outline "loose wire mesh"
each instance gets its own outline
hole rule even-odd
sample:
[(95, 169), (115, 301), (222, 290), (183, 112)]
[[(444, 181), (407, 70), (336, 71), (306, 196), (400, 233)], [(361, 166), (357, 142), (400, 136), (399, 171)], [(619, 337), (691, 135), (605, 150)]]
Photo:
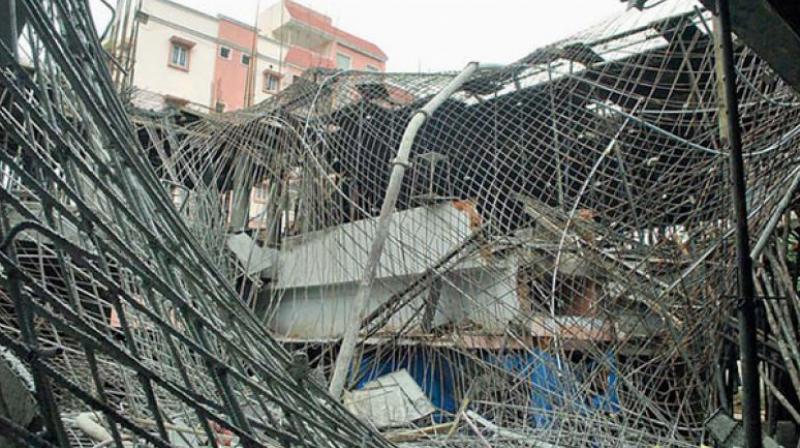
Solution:
[[(18, 1), (19, 49), (0, 46), (0, 230), (0, 339), (5, 363), (30, 382), (18, 382), (17, 394), (35, 398), (36, 417), (0, 413), (2, 435), (20, 446), (229, 446), (235, 440), (239, 446), (389, 446), (301, 373), (303, 364), (290, 356), (243, 305), (232, 285), (181, 219), (140, 148), (136, 132), (115, 90), (86, 2), (76, 0)], [(10, 378), (3, 376), (4, 392)]]
[[(2, 250), (0, 257), (0, 342), (31, 387), (46, 434), (40, 438), (36, 421), (16, 422), (0, 414), (0, 425), (26, 444), (92, 446), (77, 426), (86, 411), (94, 412), (116, 443), (224, 445), (231, 436), (244, 446), (385, 446), (368, 426), (377, 426), (395, 441), (409, 435), (393, 427), (416, 426), (413, 438), (430, 434), (424, 445), (515, 446), (534, 440), (541, 446), (695, 446), (704, 439), (703, 421), (724, 402), (717, 385), (736, 303), (726, 146), (721, 140), (711, 16), (687, 1), (665, 1), (643, 12), (631, 11), (566, 40), (538, 50), (509, 66), (482, 68), (426, 121), (418, 134), (366, 314), (361, 321), (352, 309), (397, 148), (410, 117), (456, 75), (311, 71), (273, 99), (245, 111), (199, 119), (134, 113), (135, 129), (114, 90), (84, 1), (19, 2), (29, 24), (22, 29), (21, 62), (4, 66), (0, 80), (0, 179)], [(736, 46), (751, 235), (760, 237), (798, 176), (798, 98), (747, 46)], [(404, 412), (385, 416), (389, 398), (368, 395), (374, 381), (398, 370), (408, 371), (436, 410), (411, 423)], [(363, 329), (343, 401), (368, 424), (361, 423), (324, 393), (341, 333), (350, 324)], [(770, 304), (767, 317), (781, 332), (783, 358), (793, 360), (789, 309)], [(767, 279), (758, 286), (788, 294), (794, 287)], [(786, 264), (770, 251), (775, 267)], [(288, 356), (279, 343), (299, 352)]]
[[(353, 306), (397, 148), (410, 117), (456, 74), (384, 74), (317, 70), (308, 73), (276, 97), (250, 109), (176, 125), (168, 120), (140, 117), (140, 137), (198, 237), (236, 283), (244, 301), (283, 342), (308, 353), (321, 376), (329, 376), (338, 342), (346, 325), (362, 326), (360, 349), (351, 367), (349, 389), (360, 389), (379, 376), (406, 368), (438, 410), (417, 426), (454, 420), (460, 431), (430, 442), (515, 444), (527, 439), (560, 446), (694, 446), (704, 439), (703, 421), (722, 404), (717, 383), (718, 365), (735, 311), (735, 277), (727, 147), (720, 139), (719, 106), (711, 15), (688, 1), (668, 1), (642, 11), (633, 10), (578, 35), (536, 51), (509, 66), (482, 68), (429, 118), (417, 136), (365, 318), (360, 322)], [(752, 237), (757, 239), (798, 173), (798, 98), (751, 50), (739, 43), (735, 51)]]

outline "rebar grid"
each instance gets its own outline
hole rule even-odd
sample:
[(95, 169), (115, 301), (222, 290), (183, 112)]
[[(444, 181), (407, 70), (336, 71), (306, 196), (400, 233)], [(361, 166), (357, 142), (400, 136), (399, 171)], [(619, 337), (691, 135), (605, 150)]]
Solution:
[[(728, 193), (727, 148), (721, 145), (713, 33), (709, 14), (688, 1), (669, 1), (644, 11), (631, 11), (566, 40), (538, 50), (508, 66), (483, 68), (426, 121), (415, 141), (390, 236), (379, 267), (368, 318), (361, 322), (362, 345), (351, 369), (350, 389), (386, 372), (386, 365), (411, 371), (431, 398), (440, 387), (435, 423), (464, 415), (460, 403), (520, 438), (564, 446), (689, 446), (707, 440), (702, 423), (716, 408), (726, 406), (719, 370), (736, 305), (731, 208)], [(409, 118), (456, 74), (383, 74), (317, 70), (307, 74), (273, 99), (245, 111), (208, 117), (178, 129), (160, 120), (140, 119), (148, 150), (197, 234), (237, 283), (246, 302), (281, 340), (314, 355), (312, 365), (328, 376), (344, 326), (355, 324), (351, 303), (366, 260), (396, 149)], [(752, 239), (772, 233), (768, 222), (798, 177), (798, 99), (752, 51), (740, 43), (736, 52)], [(231, 231), (250, 234), (250, 258), (238, 260), (227, 251)], [(515, 444), (484, 426), (497, 445)], [(472, 431), (461, 419), (462, 434)]]
[[(192, 124), (136, 111), (131, 119), (113, 88), (124, 69), (110, 77), (84, 1), (18, 2), (29, 17), (22, 34), (21, 62), (4, 69), (0, 81), (2, 253), (0, 257), (0, 339), (30, 370), (49, 443), (83, 446), (75, 414), (95, 410), (118, 446), (131, 439), (162, 446), (172, 443), (223, 445), (230, 431), (245, 446), (384, 446), (368, 427), (323, 393), (344, 327), (360, 324), (361, 340), (347, 386), (352, 390), (393, 369), (411, 372), (438, 411), (410, 425), (423, 446), (694, 446), (707, 440), (702, 423), (717, 407), (732, 407), (730, 370), (724, 370), (736, 301), (726, 147), (721, 145), (711, 16), (687, 1), (672, 0), (642, 12), (634, 10), (502, 67), (483, 67), (427, 120), (418, 134), (364, 321), (355, 318), (351, 303), (367, 258), (396, 150), (410, 117), (456, 75), (311, 71), (271, 100), (244, 111), (203, 117)], [(758, 277), (759, 294), (789, 299), (765, 302), (766, 316), (773, 331), (763, 338), (772, 363), (783, 367), (798, 392), (796, 260), (787, 259), (798, 178), (798, 99), (751, 50), (739, 43), (736, 54), (752, 239), (765, 241)], [(292, 361), (279, 343), (312, 356), (309, 366)], [(232, 252), (233, 237), (250, 237), (247, 257)], [(34, 445), (41, 442), (28, 430), (0, 421)], [(391, 440), (403, 440), (399, 431), (382, 428)], [(446, 423), (454, 430), (418, 432)], [(772, 382), (766, 388), (787, 394)]]
[[(21, 13), (19, 48), (0, 47), (4, 65), (0, 74), (0, 224), (0, 297), (2, 308), (0, 342), (30, 373), (41, 424), (25, 421), (20, 431), (7, 431), (22, 444), (84, 445), (73, 426), (81, 412), (92, 411), (109, 434), (112, 446), (228, 445), (233, 438), (242, 446), (389, 446), (316, 385), (292, 374), (292, 358), (242, 304), (232, 284), (185, 224), (142, 152), (134, 127), (114, 88), (107, 64), (109, 59), (98, 38), (86, 2), (78, 0), (16, 1)], [(3, 418), (0, 427), (20, 430), (19, 423)]]

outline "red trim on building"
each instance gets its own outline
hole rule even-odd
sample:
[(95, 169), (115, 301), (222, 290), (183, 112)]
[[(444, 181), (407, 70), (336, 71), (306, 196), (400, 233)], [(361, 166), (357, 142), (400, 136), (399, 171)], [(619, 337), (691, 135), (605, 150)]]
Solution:
[(285, 0), (284, 4), (292, 18), (305, 23), (315, 28), (326, 30), (332, 28), (332, 20), (330, 17), (312, 9), (289, 0)]
[(320, 30), (334, 36), (347, 46), (366, 52), (376, 57), (385, 62), (388, 58), (386, 54), (375, 44), (346, 32), (332, 25), (332, 18), (290, 0), (284, 0), (284, 5), (292, 18), (309, 26)]
[(285, 57), (285, 62), (303, 68), (312, 67), (335, 68), (335, 63), (332, 59), (323, 57), (322, 55), (311, 51), (301, 47), (291, 47), (288, 51)]

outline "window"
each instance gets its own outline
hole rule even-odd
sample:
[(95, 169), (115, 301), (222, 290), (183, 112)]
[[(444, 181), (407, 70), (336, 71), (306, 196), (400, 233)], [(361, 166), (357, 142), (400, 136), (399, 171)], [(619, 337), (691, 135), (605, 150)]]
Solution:
[(242, 54), (241, 57), (241, 63), (244, 65), (249, 65), (250, 63), (251, 56), (247, 54)]
[(231, 49), (227, 47), (224, 46), (220, 46), (219, 51), (219, 56), (224, 59), (230, 59), (230, 57)]
[(372, 72), (379, 72), (380, 70), (380, 69), (372, 65), (366, 65), (366, 70)]
[(264, 74), (264, 92), (276, 92), (279, 88), (279, 83), (280, 79), (278, 75), (274, 73), (268, 72)]
[(223, 102), (219, 101), (217, 101), (215, 105), (215, 112), (218, 113), (223, 113), (225, 109), (225, 105)]
[(189, 48), (181, 43), (172, 42), (172, 47), (170, 59), (170, 65), (180, 68), (184, 69), (188, 69), (189, 63)]
[(190, 63), (191, 50), (196, 43), (181, 36), (171, 36), (170, 41), (168, 65), (181, 70), (188, 71)]
[(340, 69), (345, 70), (349, 70), (351, 65), (351, 60), (349, 56), (339, 53), (338, 52), (336, 56), (336, 60), (337, 68)]

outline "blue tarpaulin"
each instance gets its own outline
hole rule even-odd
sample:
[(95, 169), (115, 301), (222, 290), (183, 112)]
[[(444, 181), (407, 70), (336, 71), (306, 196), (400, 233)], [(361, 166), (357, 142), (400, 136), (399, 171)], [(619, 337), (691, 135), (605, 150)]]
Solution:
[[(501, 355), (486, 352), (475, 355), (515, 377), (528, 376), (530, 383), (530, 416), (532, 424), (539, 427), (548, 425), (552, 410), (568, 410), (577, 413), (603, 412), (614, 413), (619, 412), (619, 400), (617, 390), (618, 377), (615, 358), (610, 354), (603, 360), (589, 360), (578, 362), (559, 362), (551, 355), (542, 351), (507, 352)], [(454, 352), (446, 357), (440, 352), (408, 348), (389, 351), (379, 355), (366, 354), (361, 361), (356, 389), (360, 389), (367, 383), (379, 377), (401, 369), (406, 369), (410, 375), (419, 385), (434, 406), (449, 413), (457, 412), (459, 399), (456, 395), (456, 390), (465, 390), (474, 379), (470, 377), (475, 370), (464, 368), (470, 361), (465, 357)], [(583, 387), (587, 380), (598, 386), (591, 388)]]
[[(595, 361), (584, 361), (579, 363), (561, 362), (548, 353), (536, 350), (529, 352), (496, 356), (490, 354), (485, 357), (486, 361), (499, 366), (516, 377), (525, 376), (530, 379), (530, 402), (532, 423), (539, 427), (546, 426), (549, 422), (549, 417), (555, 409), (562, 410), (567, 409), (574, 413), (586, 414), (596, 411), (603, 411), (611, 413), (619, 412), (619, 405), (616, 387), (617, 383), (616, 363), (612, 356), (608, 356), (602, 366)], [(584, 385), (589, 380), (589, 375), (599, 368), (606, 373), (593, 381), (603, 393), (596, 390), (585, 390)]]
[(411, 350), (409, 351), (396, 351), (384, 354), (377, 361), (375, 355), (367, 355), (363, 357), (360, 366), (360, 379), (355, 388), (360, 390), (366, 383), (379, 377), (405, 368), (410, 375), (419, 385), (434, 406), (454, 414), (457, 410), (457, 404), (455, 394), (455, 381), (452, 363), (446, 358), (438, 354), (420, 350)]

